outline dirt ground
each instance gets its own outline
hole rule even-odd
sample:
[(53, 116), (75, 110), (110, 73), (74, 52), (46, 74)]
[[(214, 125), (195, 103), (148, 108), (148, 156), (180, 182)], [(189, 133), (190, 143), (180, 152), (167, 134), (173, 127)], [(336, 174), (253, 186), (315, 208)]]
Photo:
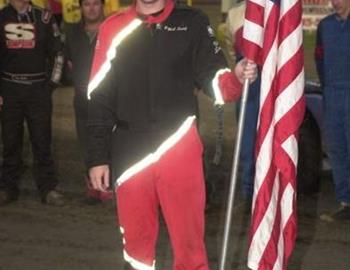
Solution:
[[(0, 208), (0, 270), (64, 270), (97, 269), (101, 270), (122, 269), (123, 261), (121, 256), (122, 250), (121, 240), (116, 225), (114, 204), (110, 202), (95, 206), (88, 206), (83, 203), (84, 193), (83, 168), (80, 158), (79, 149), (75, 138), (73, 113), (71, 104), (73, 92), (71, 88), (57, 89), (54, 95), (53, 144), (53, 151), (56, 162), (58, 175), (61, 181), (60, 188), (67, 195), (68, 201), (67, 205), (61, 208), (48, 207), (39, 203), (30, 171), (31, 157), (30, 150), (27, 146), (24, 152), (25, 162), (28, 166), (23, 177), (23, 193), (18, 202), (5, 207)], [(299, 197), (299, 228), (297, 244), (289, 266), (290, 270), (327, 270), (331, 269), (344, 270), (350, 268), (350, 224), (328, 224), (320, 221), (318, 217), (320, 213), (336, 208), (333, 189), (328, 176), (322, 182), (322, 192), (314, 197)], [(229, 185), (232, 148), (234, 114), (233, 105), (227, 105), (225, 115), (225, 146), (224, 159), (221, 166), (210, 166), (210, 181), (215, 184), (216, 190), (212, 198), (212, 203), (206, 214), (206, 240), (209, 258), (212, 269), (218, 269), (222, 239), (227, 196), (226, 191)], [(239, 195), (239, 187), (237, 192), (232, 231), (228, 256), (228, 269), (246, 269), (246, 243), (249, 217), (245, 212), (245, 205)], [(215, 132), (215, 118), (210, 101), (200, 95), (202, 130), (210, 151), (212, 149)], [(162, 222), (157, 255), (157, 269), (166, 270), (171, 269), (172, 255), (165, 227)]]
[[(95, 206), (88, 206), (83, 203), (84, 191), (83, 168), (75, 136), (72, 103), (72, 88), (60, 88), (54, 93), (53, 149), (58, 175), (61, 182), (59, 188), (66, 194), (68, 201), (67, 205), (61, 208), (48, 207), (39, 202), (33, 183), (31, 173), (31, 158), (30, 149), (26, 147), (24, 153), (24, 160), (28, 167), (23, 176), (23, 192), (19, 201), (8, 206), (0, 208), (0, 270), (101, 270), (122, 269), (122, 245), (115, 218), (115, 205), (110, 202)], [(299, 227), (297, 243), (288, 269), (293, 270), (350, 270), (350, 224), (335, 223), (331, 224), (322, 222), (318, 217), (322, 212), (334, 210), (337, 206), (335, 202), (333, 187), (328, 173), (324, 173), (321, 191), (317, 196), (298, 198)], [(216, 186), (211, 205), (206, 214), (206, 241), (211, 269), (218, 269), (221, 247), (226, 206), (227, 192), (230, 177), (232, 149), (234, 133), (234, 109), (232, 105), (227, 105), (225, 115), (225, 147), (224, 158), (220, 166), (210, 166), (210, 182)], [(247, 233), (249, 226), (249, 216), (245, 212), (245, 205), (241, 197), (237, 188), (228, 258), (227, 269), (246, 270)], [(202, 132), (211, 154), (215, 135), (215, 118), (210, 101), (200, 96)], [(163, 221), (158, 241), (157, 270), (171, 270), (172, 253)]]

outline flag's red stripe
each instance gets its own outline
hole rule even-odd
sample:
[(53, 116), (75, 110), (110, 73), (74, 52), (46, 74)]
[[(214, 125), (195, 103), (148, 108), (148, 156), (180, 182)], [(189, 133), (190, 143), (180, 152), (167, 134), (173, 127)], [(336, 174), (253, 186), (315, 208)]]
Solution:
[[(281, 120), (275, 126), (275, 136), (274, 140), (275, 147), (274, 164), (276, 164), (276, 169), (279, 169), (280, 173), (280, 188), (278, 196), (278, 200), (276, 214), (270, 239), (262, 256), (259, 265), (259, 270), (263, 270), (272, 269), (278, 257), (278, 242), (280, 238), (281, 224), (281, 208), (280, 204), (283, 193), (287, 185), (291, 184), (295, 191), (296, 186), (295, 182), (296, 174), (296, 169), (293, 162), (284, 150), (281, 145), (291, 134), (295, 133), (302, 119), (304, 104), (304, 100), (302, 97)], [(286, 236), (292, 243), (284, 247), (286, 249), (284, 257), (283, 264), (286, 265), (286, 262), (294, 246), (295, 232), (296, 228), (290, 225), (291, 229), (288, 230), (284, 229), (283, 241), (286, 241)], [(292, 213), (288, 223), (296, 224), (296, 221)], [(277, 140), (276, 137), (283, 134), (282, 140)], [(299, 119), (295, 119), (296, 115)], [(292, 229), (292, 232), (288, 231)]]
[(262, 54), (262, 62), (264, 63), (270, 51), (276, 37), (278, 33), (278, 23), (280, 9), (278, 5), (274, 5), (271, 9), (270, 13), (265, 26), (264, 40), (263, 47), (264, 48)]
[(281, 209), (280, 205), (281, 197), (281, 191), (282, 187), (280, 186), (278, 191), (278, 198), (276, 206), (276, 211), (275, 216), (273, 222), (271, 222), (273, 227), (272, 232), (270, 236), (270, 238), (259, 263), (259, 270), (269, 270), (273, 269), (273, 267), (277, 258), (278, 254), (278, 242), (280, 234), (281, 218)]
[(300, 2), (299, 0), (296, 4), (291, 7), (281, 19), (280, 21), (279, 36), (279, 46), (285, 38), (298, 27), (301, 22), (302, 7)]
[(247, 1), (246, 4), (246, 9), (245, 18), (250, 21), (261, 26), (262, 28), (264, 25), (264, 7), (261, 6), (253, 2), (249, 1)]
[[(262, 144), (268, 131), (273, 117), (274, 111), (274, 105), (275, 95), (273, 90), (275, 87), (275, 79), (271, 85), (271, 89), (269, 89), (269, 92), (261, 109), (260, 118), (260, 124), (257, 131), (256, 146), (256, 153), (259, 153)], [(265, 30), (264, 49), (262, 55), (262, 62), (264, 63), (272, 46), (278, 31), (278, 20), (279, 8), (275, 5), (271, 10)], [(276, 68), (274, 67), (266, 67), (269, 68)]]
[[(268, 270), (272, 269), (278, 257), (278, 243), (281, 237), (280, 233), (282, 224), (281, 215), (281, 202), (282, 196), (288, 184), (291, 184), (295, 191), (295, 177), (296, 177), (294, 164), (287, 153), (280, 147), (278, 151), (275, 156), (278, 156), (279, 161), (284, 164), (288, 164), (290, 166), (284, 166), (286, 170), (279, 171), (280, 182), (280, 186), (278, 192), (278, 198), (276, 206), (276, 213), (273, 225), (272, 233), (269, 241), (259, 263), (259, 270)], [(286, 237), (294, 242), (295, 238), (295, 234), (291, 234), (289, 230), (295, 231), (294, 226), (290, 229), (286, 226), (283, 230), (283, 236), (284, 240)], [(288, 253), (285, 252), (283, 263), (288, 258), (292, 249), (295, 244), (290, 244), (284, 247), (288, 249)], [(295, 218), (293, 214), (294, 210), (289, 218), (288, 224), (296, 224)], [(293, 202), (294, 206), (295, 208), (295, 202)]]
[[(276, 123), (275, 130), (275, 147), (281, 147), (281, 143), (283, 143), (290, 135), (291, 134), (297, 134), (298, 129), (302, 122), (305, 110), (305, 99), (303, 95), (286, 114), (282, 117), (278, 123)], [(279, 164), (279, 158), (280, 157), (276, 156), (275, 161), (278, 167), (282, 169), (280, 165)]]
[[(280, 234), (281, 218), (280, 212), (281, 210), (280, 204), (283, 193), (289, 183), (296, 191), (296, 185), (295, 181), (296, 177), (296, 169), (294, 164), (287, 153), (284, 150), (281, 145), (277, 143), (275, 151), (275, 158), (274, 163), (280, 172), (280, 187), (276, 218), (274, 225), (272, 234), (269, 243), (266, 248), (262, 257), (261, 266), (260, 270), (267, 269), (273, 269), (271, 268), (264, 268), (277, 260), (277, 246)], [(294, 197), (293, 202), (293, 206), (294, 210), (289, 218), (287, 224), (283, 230), (284, 252), (283, 261), (284, 269), (286, 269), (286, 263), (294, 247), (296, 235), (296, 203)], [(297, 132), (297, 129), (301, 121), (295, 121), (295, 115), (303, 115), (299, 110), (303, 111), (304, 105), (304, 100), (302, 97), (284, 117), (276, 126), (276, 136), (278, 136), (278, 130), (284, 130), (289, 128), (290, 130), (288, 137), (292, 134), (296, 134), (291, 131)], [(296, 125), (289, 125), (292, 123), (296, 123)]]
[[(263, 46), (264, 50), (257, 46), (251, 46), (252, 42), (244, 38), (244, 46), (246, 46), (244, 49), (244, 54), (251, 59), (255, 57), (254, 61), (259, 64), (264, 63), (268, 53), (271, 48), (278, 31), (278, 20), (279, 8), (275, 4), (272, 8), (268, 18), (266, 26), (264, 32), (264, 36), (260, 39), (263, 40)], [(255, 22), (263, 27), (264, 21), (264, 13), (262, 16), (260, 10), (257, 9), (262, 7), (250, 1), (247, 1), (246, 16), (250, 15), (245, 19)], [(248, 7), (256, 8), (258, 11), (251, 11)]]
[[(297, 227), (296, 196), (293, 197), (292, 205), (293, 209), (285, 226), (282, 233), (283, 241), (284, 245), (283, 264), (283, 269), (287, 269), (287, 261), (291, 254), (294, 247), (297, 233)], [(292, 161), (287, 153), (281, 148), (278, 154), (280, 161), (284, 163), (290, 165), (289, 170), (281, 171), (280, 178), (283, 191), (289, 183), (293, 188), (296, 193), (296, 184), (295, 186), (296, 178), (296, 169)]]
[[(301, 97), (292, 104), (287, 105), (292, 107), (279, 119), (278, 123), (272, 123), (275, 115), (276, 98), (286, 90), (303, 71), (303, 50), (302, 45), (292, 56), (290, 51), (277, 52), (286, 53), (289, 58), (272, 79), (270, 89), (262, 89), (264, 99), (259, 114), (259, 126), (257, 131), (256, 152), (260, 158), (267, 154), (262, 152), (262, 144), (266, 142), (268, 131), (272, 128), (272, 141), (272, 145), (267, 146), (267, 151), (272, 151), (272, 158), (271, 163), (262, 163), (255, 165), (259, 169), (265, 169), (260, 166), (268, 166), (266, 175), (262, 175), (263, 179), (257, 179), (261, 185), (255, 197), (255, 204), (252, 218), (249, 245), (251, 249), (252, 239), (256, 233), (263, 233), (259, 227), (262, 221), (266, 219), (265, 215), (273, 196), (277, 196), (278, 200), (274, 208), (276, 215), (269, 221), (271, 233), (263, 237), (268, 241), (265, 247), (257, 238), (258, 243), (254, 243), (260, 248), (264, 248), (260, 258), (255, 257), (258, 253), (250, 252), (252, 262), (260, 260), (258, 270), (272, 270), (278, 258), (282, 259), (282, 269), (287, 269), (287, 261), (294, 246), (296, 234), (296, 208), (295, 196), (290, 204), (283, 207), (293, 207), (292, 209), (286, 209), (290, 215), (285, 221), (285, 227), (281, 228), (284, 208), (280, 205), (283, 193), (289, 185), (295, 190), (296, 168), (292, 158), (293, 153), (286, 153), (294, 149), (285, 149), (281, 146), (289, 137), (296, 134), (303, 118), (305, 98)], [(263, 48), (256, 54), (258, 48), (251, 45), (244, 39), (244, 44), (246, 51), (255, 51), (254, 55), (261, 56), (264, 74), (277, 72), (277, 63), (269, 63), (269, 66), (265, 66), (266, 60), (270, 53), (277, 53), (270, 50), (277, 50), (281, 48), (271, 48), (276, 40), (278, 47), (289, 38), (297, 38), (299, 35), (290, 36), (301, 24), (301, 1), (297, 1), (280, 19), (280, 10), (278, 5), (272, 6), (264, 28)], [(246, 16), (250, 17), (249, 21), (261, 22), (261, 16), (252, 7), (257, 4), (248, 3)], [(272, 194), (276, 173), (279, 173), (279, 187), (278, 194)], [(283, 241), (283, 253), (279, 254), (278, 246), (279, 240)], [(295, 89), (295, 94), (300, 95), (301, 89)], [(287, 93), (293, 96), (293, 91)], [(296, 83), (294, 87), (300, 87)], [(263, 77), (262, 81), (268, 79)]]
[[(285, 150), (281, 147), (279, 147), (276, 151), (276, 156), (280, 157), (277, 164), (281, 166), (276, 166), (277, 169), (279, 169), (280, 175), (280, 182), (281, 190), (284, 191), (288, 184), (291, 184), (294, 190), (296, 186), (295, 187), (296, 172), (295, 167), (293, 161)], [(285, 166), (288, 165), (290, 166)]]
[(252, 42), (248, 41), (250, 40), (245, 40), (244, 47), (244, 53), (245, 57), (253, 61), (259, 65), (259, 64), (261, 64), (260, 58), (261, 60), (260, 53), (260, 47), (256, 44)]
[[(276, 98), (296, 77), (302, 71), (303, 67), (303, 51), (302, 46), (297, 52), (279, 71), (275, 78), (279, 79), (275, 79), (270, 89), (277, 89), (275, 94), (273, 90), (270, 90), (269, 93), (262, 108), (260, 116), (260, 124), (258, 128), (257, 136), (256, 141), (256, 154), (258, 154), (260, 150), (261, 146), (270, 127), (274, 112), (274, 103)], [(278, 84), (275, 87), (275, 83)]]
[(291, 255), (294, 248), (297, 234), (297, 208), (296, 197), (294, 197), (293, 200), (293, 211), (285, 227), (283, 232), (284, 240), (284, 251), (283, 258), (284, 256), (283, 265), (283, 269), (287, 269), (287, 266), (288, 260)]
[(288, 87), (302, 71), (303, 69), (304, 58), (303, 53), (303, 47), (300, 47), (296, 53), (285, 63), (283, 67), (281, 67), (276, 76), (278, 79), (277, 78), (278, 83), (276, 85), (276, 89), (277, 87), (276, 93), (277, 95), (281, 94), (284, 90), (284, 89)]
[(267, 133), (270, 127), (274, 112), (274, 94), (272, 89), (274, 88), (275, 80), (273, 80), (272, 84), (267, 96), (266, 95), (265, 101), (260, 110), (260, 120), (257, 132), (256, 141), (256, 154), (258, 155)]
[[(294, 189), (296, 185), (294, 181), (289, 179), (295, 179), (296, 177), (296, 172), (295, 167), (293, 162), (289, 156), (281, 146), (275, 150), (277, 159), (276, 157), (277, 162), (276, 163), (276, 167), (280, 172), (281, 177), (280, 181), (282, 186), (286, 186), (289, 182), (291, 184)], [(286, 180), (286, 176), (290, 177)]]
[[(275, 169), (273, 164), (271, 162), (271, 165), (263, 182), (260, 188), (256, 197), (254, 210), (252, 214), (254, 218), (251, 222), (251, 228), (250, 235), (253, 236), (257, 230), (264, 216), (270, 202), (271, 194), (272, 194), (273, 184), (275, 176)], [(250, 238), (249, 245), (250, 246), (252, 239), (253, 238)]]

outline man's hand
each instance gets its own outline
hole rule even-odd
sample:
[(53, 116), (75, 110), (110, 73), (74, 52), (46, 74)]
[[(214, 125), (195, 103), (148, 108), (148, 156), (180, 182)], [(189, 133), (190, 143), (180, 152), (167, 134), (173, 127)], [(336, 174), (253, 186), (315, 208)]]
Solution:
[(101, 166), (97, 166), (90, 168), (89, 173), (90, 181), (93, 188), (94, 189), (101, 191), (105, 191), (108, 189), (110, 180), (110, 175), (109, 166), (107, 165), (99, 165)]
[(71, 60), (67, 60), (67, 63), (66, 61), (68, 69), (71, 71), (73, 70), (73, 64)]
[(4, 97), (0, 96), (0, 112), (2, 110), (3, 102), (3, 98)]
[(234, 70), (237, 77), (242, 84), (244, 83), (245, 79), (248, 79), (250, 83), (254, 82), (256, 79), (258, 74), (257, 69), (257, 65), (252, 61), (245, 58), (244, 58), (236, 64), (235, 69), (236, 70)]

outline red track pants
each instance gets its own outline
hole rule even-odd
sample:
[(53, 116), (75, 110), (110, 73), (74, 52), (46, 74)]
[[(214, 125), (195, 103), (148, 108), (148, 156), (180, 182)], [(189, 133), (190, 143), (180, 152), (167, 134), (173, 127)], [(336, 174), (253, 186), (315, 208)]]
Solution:
[(157, 151), (123, 173), (117, 180), (117, 198), (118, 214), (124, 245), (124, 258), (130, 263), (133, 268), (143, 270), (154, 269), (155, 257), (155, 249), (159, 226), (159, 208), (161, 208), (168, 230), (173, 250), (174, 258), (173, 270), (209, 270), (204, 240), (204, 224), (205, 190), (202, 163), (202, 144), (193, 118), (188, 118), (178, 131), (159, 147)]

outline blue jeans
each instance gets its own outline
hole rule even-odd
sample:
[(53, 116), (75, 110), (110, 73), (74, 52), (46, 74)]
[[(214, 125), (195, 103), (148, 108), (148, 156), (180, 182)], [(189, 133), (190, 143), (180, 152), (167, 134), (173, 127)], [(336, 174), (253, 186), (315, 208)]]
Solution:
[(324, 123), (323, 130), (328, 153), (332, 167), (333, 179), (335, 186), (336, 199), (340, 202), (345, 202), (350, 203), (350, 88), (346, 89), (342, 88), (325, 87), (324, 92)]
[[(255, 169), (255, 147), (257, 124), (258, 115), (259, 111), (260, 89), (260, 81), (258, 78), (250, 87), (249, 89), (246, 108), (246, 113), (243, 131), (242, 137), (240, 159), (241, 176), (242, 186), (242, 191), (245, 198), (251, 198), (253, 194), (254, 185)], [(239, 115), (240, 101), (237, 107), (237, 115)]]

